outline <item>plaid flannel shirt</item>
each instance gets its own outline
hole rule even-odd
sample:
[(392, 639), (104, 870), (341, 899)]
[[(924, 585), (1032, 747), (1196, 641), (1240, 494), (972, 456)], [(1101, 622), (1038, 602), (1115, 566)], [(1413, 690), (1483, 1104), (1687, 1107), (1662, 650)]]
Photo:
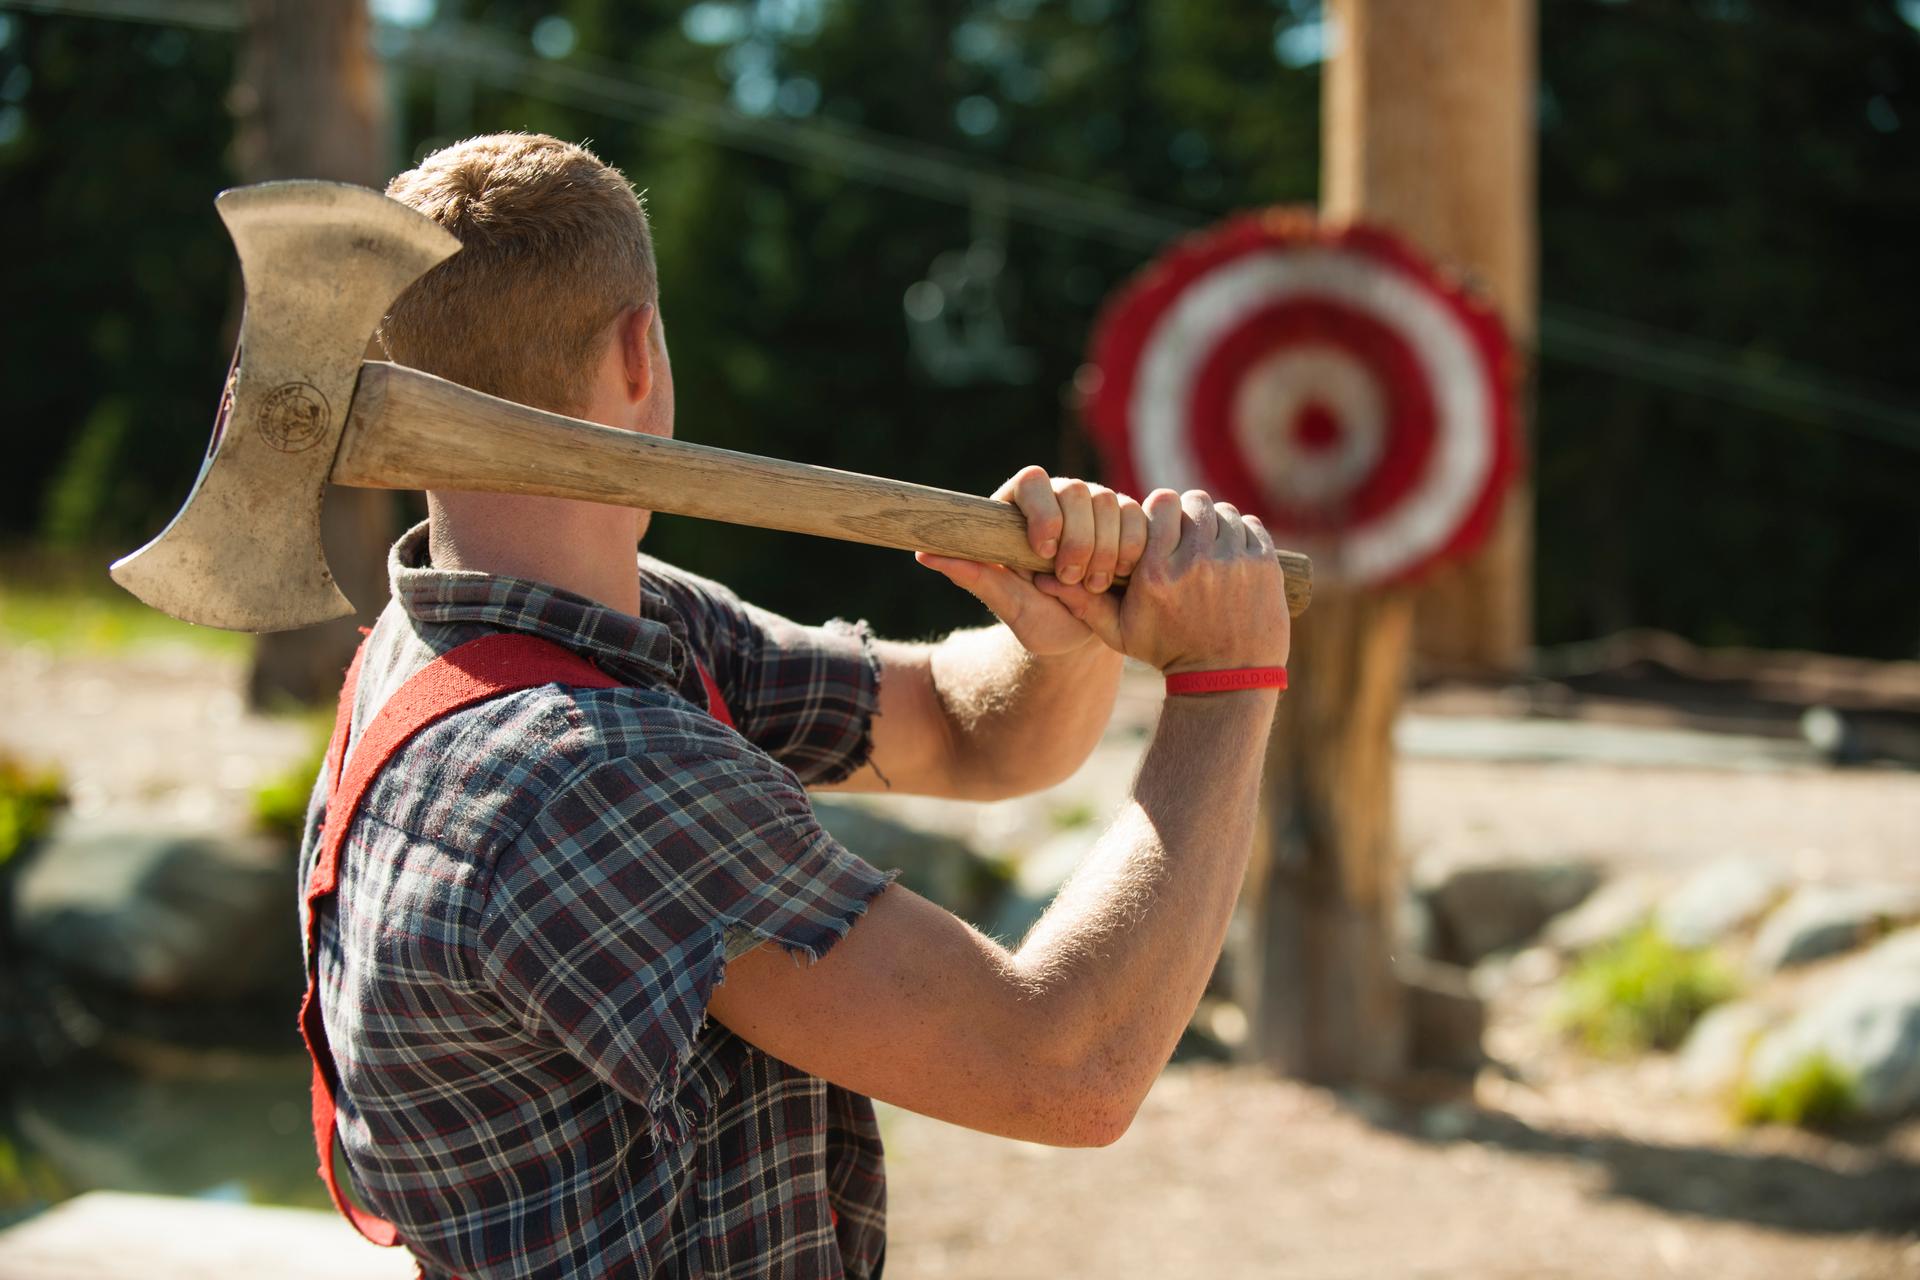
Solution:
[[(435, 657), (489, 630), (525, 631), (577, 650), (627, 686), (611, 690), (527, 689), (452, 715), (423, 730), (375, 781), (347, 837), (336, 904), (318, 921), (319, 991), (340, 1080), (338, 1129), (359, 1198), (395, 1224), (428, 1276), (877, 1276), (885, 1246), (883, 1153), (870, 1101), (774, 1059), (706, 1018), (708, 1001), (727, 960), (767, 941), (815, 959), (839, 939), (889, 879), (841, 847), (817, 824), (803, 785), (842, 779), (867, 759), (880, 671), (862, 627), (803, 627), (742, 603), (723, 587), (642, 557), (643, 616), (638, 619), (531, 581), (426, 568), (424, 524), (397, 543), (389, 560), (394, 599), (369, 637), (353, 720), (354, 738), (393, 691)], [(693, 653), (701, 656), (726, 699), (739, 731), (710, 718)], [(324, 803), (316, 790), (300, 870), (304, 884)]]

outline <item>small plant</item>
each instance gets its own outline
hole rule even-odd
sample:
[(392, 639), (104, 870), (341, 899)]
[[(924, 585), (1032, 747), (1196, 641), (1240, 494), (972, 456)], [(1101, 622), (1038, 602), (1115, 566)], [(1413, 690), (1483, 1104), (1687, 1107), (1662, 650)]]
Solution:
[(51, 823), (55, 814), (69, 802), (64, 783), (56, 770), (33, 770), (14, 757), (0, 755), (0, 868), (9, 863), (21, 849), (43, 834)]
[(1736, 982), (1711, 951), (1678, 947), (1651, 923), (1584, 957), (1563, 982), (1558, 1016), (1561, 1025), (1594, 1052), (1611, 1055), (1647, 1049), (1675, 1048), (1703, 1013), (1736, 994)]
[(1056, 829), (1064, 831), (1081, 828), (1092, 824), (1098, 816), (1095, 809), (1090, 805), (1083, 802), (1076, 802), (1053, 810), (1049, 815), (1051, 825)]
[(1767, 1086), (1745, 1085), (1735, 1100), (1735, 1115), (1742, 1124), (1779, 1124), (1810, 1128), (1832, 1127), (1860, 1114), (1856, 1080), (1824, 1053), (1815, 1052), (1802, 1059), (1793, 1069)]
[(291, 842), (297, 842), (303, 837), (308, 803), (325, 757), (328, 739), (321, 734), (307, 754), (294, 764), (257, 785), (252, 792), (251, 805), (254, 827), (263, 833)]

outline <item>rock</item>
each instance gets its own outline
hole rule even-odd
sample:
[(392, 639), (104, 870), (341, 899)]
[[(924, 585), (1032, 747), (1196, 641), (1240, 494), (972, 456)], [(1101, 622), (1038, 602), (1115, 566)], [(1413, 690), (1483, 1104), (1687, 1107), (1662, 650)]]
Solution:
[(1573, 909), (1557, 916), (1549, 922), (1542, 935), (1543, 944), (1565, 955), (1574, 955), (1617, 941), (1653, 917), (1659, 901), (1661, 886), (1651, 877), (1628, 875), (1608, 881)]
[(1486, 1058), (1481, 1044), (1486, 1020), (1485, 1006), (1475, 993), (1465, 970), (1453, 965), (1402, 956), (1395, 964), (1395, 972), (1405, 987), (1410, 1030), (1409, 1052), (1412, 1064), (1417, 1068), (1468, 1075), (1477, 1071)]
[(1429, 959), (1438, 959), (1439, 938), (1433, 908), (1427, 898), (1410, 887), (1404, 887), (1396, 900), (1393, 926), (1398, 945), (1404, 949), (1404, 953)]
[(1012, 888), (993, 915), (988, 933), (1009, 945), (1017, 944), (1040, 918), (1058, 891), (1103, 833), (1101, 828), (1088, 824), (1062, 831), (1019, 860)]
[(77, 834), (64, 830), (55, 833), (22, 873), (15, 890), (14, 925), (20, 945), (70, 976), (163, 1001), (216, 1001), (243, 998), (281, 987), (300, 970), (295, 871), (278, 841), (225, 836), (150, 832)]
[(1442, 958), (1469, 965), (1494, 952), (1531, 940), (1549, 919), (1579, 904), (1600, 884), (1597, 869), (1579, 862), (1499, 864), (1471, 866), (1452, 871), (1428, 890)]
[(1758, 1040), (1781, 1019), (1779, 1011), (1755, 1001), (1736, 1001), (1710, 1009), (1695, 1025), (1677, 1055), (1677, 1074), (1683, 1090), (1702, 1097), (1726, 1095), (1736, 1088), (1744, 1076), (1750, 1054)]
[(176, 1050), (176, 1060), (154, 1070), (40, 1074), (14, 1083), (9, 1099), (9, 1123), (32, 1162), (70, 1189), (111, 1188), (157, 1194), (203, 1196), (218, 1189), (245, 1199), (250, 1194), (276, 1203), (326, 1201), (316, 1177), (308, 1094), (312, 1066), (301, 1056), (252, 1057), (222, 1053), (185, 1055)]
[(1667, 938), (1681, 947), (1703, 947), (1718, 942), (1760, 916), (1784, 894), (1789, 884), (1785, 873), (1771, 861), (1738, 857), (1721, 858), (1698, 870), (1660, 904), (1657, 921)]
[(1001, 864), (981, 856), (967, 843), (951, 835), (926, 830), (892, 819), (858, 803), (815, 797), (814, 810), (822, 826), (851, 851), (880, 869), (898, 871), (902, 885), (976, 924), (991, 920), (1007, 891), (1008, 872)]
[(1804, 886), (1764, 921), (1756, 936), (1748, 962), (1757, 973), (1766, 974), (1852, 949), (1871, 941), (1894, 926), (1920, 919), (1920, 890), (1905, 886), (1886, 885)]
[(1750, 1086), (1769, 1089), (1814, 1057), (1823, 1056), (1854, 1083), (1856, 1103), (1864, 1116), (1886, 1120), (1920, 1110), (1920, 929), (1911, 929), (1890, 938), (1845, 966), (1830, 986), (1810, 994), (1810, 1000), (1789, 1022), (1763, 1037), (1752, 1053), (1748, 1075)]
[(1474, 1130), (1476, 1119), (1474, 1110), (1469, 1106), (1458, 1103), (1444, 1103), (1425, 1108), (1419, 1113), (1418, 1126), (1422, 1137), (1429, 1141), (1442, 1144), (1450, 1144), (1467, 1138)]

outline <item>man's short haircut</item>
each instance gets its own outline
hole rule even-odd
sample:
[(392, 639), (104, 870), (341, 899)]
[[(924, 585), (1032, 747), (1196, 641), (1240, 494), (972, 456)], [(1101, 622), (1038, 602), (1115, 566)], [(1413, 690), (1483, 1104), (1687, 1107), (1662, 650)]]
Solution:
[(391, 181), (386, 193), (425, 214), (454, 234), (464, 247), (401, 294), (379, 332), (390, 359), (505, 398), (560, 412), (577, 413), (585, 409), (601, 336), (624, 308), (657, 302), (656, 265), (644, 208), (622, 173), (582, 147), (537, 134), (509, 133), (471, 138), (435, 152)]

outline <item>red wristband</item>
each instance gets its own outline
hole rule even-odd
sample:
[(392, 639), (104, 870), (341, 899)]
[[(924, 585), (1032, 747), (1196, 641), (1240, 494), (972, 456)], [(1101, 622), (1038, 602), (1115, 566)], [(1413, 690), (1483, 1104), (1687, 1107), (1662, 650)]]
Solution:
[(1287, 669), (1282, 666), (1273, 666), (1176, 673), (1165, 676), (1166, 694), (1171, 695), (1194, 694), (1269, 688), (1284, 691), (1288, 686)]

